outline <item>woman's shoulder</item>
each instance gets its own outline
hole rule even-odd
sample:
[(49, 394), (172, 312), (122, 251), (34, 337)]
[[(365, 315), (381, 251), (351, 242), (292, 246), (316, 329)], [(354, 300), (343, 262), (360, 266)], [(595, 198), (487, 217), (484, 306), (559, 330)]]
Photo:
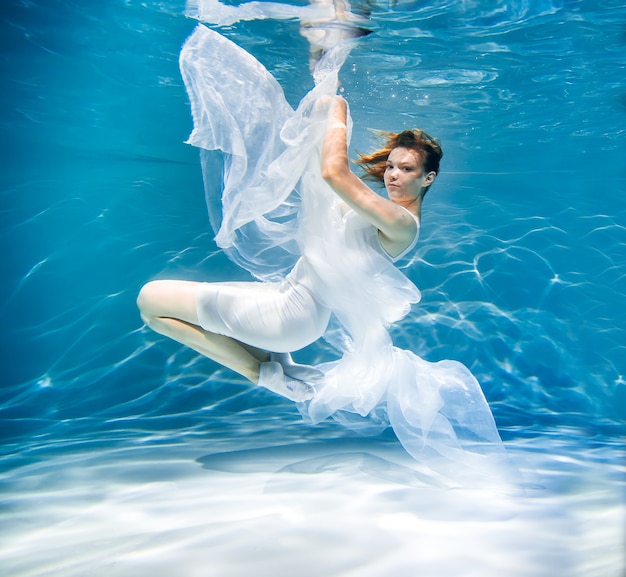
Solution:
[[(401, 259), (414, 249), (418, 240), (420, 229), (420, 221), (419, 217), (403, 206), (399, 206), (402, 212), (403, 219), (403, 227), (406, 231), (406, 238), (394, 242), (387, 238), (379, 232), (378, 237), (381, 247), (390, 258), (395, 262)], [(409, 216), (410, 220), (405, 217)]]

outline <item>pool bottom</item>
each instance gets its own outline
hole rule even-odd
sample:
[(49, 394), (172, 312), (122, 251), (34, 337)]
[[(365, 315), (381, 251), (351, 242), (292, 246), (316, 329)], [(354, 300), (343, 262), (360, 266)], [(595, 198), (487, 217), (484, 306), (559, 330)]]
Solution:
[(622, 549), (625, 511), (623, 449), (607, 444), (581, 450), (574, 439), (555, 434), (507, 444), (512, 458), (532, 484), (471, 489), (448, 489), (421, 472), (396, 443), (368, 441), (325, 442), (212, 453), (210, 443), (195, 440), (172, 444), (141, 444), (96, 450), (56, 449), (48, 458), (9, 471), (2, 476), (4, 517), (0, 565), (3, 575), (40, 576), (187, 576), (308, 575), (409, 576), (552, 577), (556, 574), (574, 577), (620, 577), (625, 567)]

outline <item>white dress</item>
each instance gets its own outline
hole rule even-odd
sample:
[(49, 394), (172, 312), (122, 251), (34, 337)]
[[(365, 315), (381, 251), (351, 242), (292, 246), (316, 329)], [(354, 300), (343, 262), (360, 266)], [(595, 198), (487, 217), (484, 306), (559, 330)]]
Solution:
[[(478, 383), (466, 366), (454, 361), (429, 362), (393, 345), (387, 327), (403, 318), (420, 298), (420, 291), (397, 269), (378, 241), (377, 230), (352, 211), (344, 214), (341, 202), (320, 176), (320, 152), (330, 111), (318, 101), (321, 96), (336, 94), (339, 71), (349, 51), (342, 46), (327, 53), (314, 71), (315, 87), (304, 97), (296, 111), (289, 106), (277, 81), (250, 54), (216, 32), (200, 24), (182, 47), (180, 68), (190, 98), (194, 128), (187, 142), (200, 148), (208, 207), (218, 244), (236, 262), (261, 281), (275, 283), (275, 287), (301, 286), (311, 296), (317, 320), (292, 350), (321, 335), (339, 351), (340, 360), (319, 365), (326, 377), (311, 400), (297, 405), (305, 420), (316, 423), (330, 417), (364, 433), (377, 433), (390, 425), (404, 447), (414, 458), (439, 471), (482, 471), (506, 459), (495, 421)], [(272, 342), (250, 343), (272, 350)]]

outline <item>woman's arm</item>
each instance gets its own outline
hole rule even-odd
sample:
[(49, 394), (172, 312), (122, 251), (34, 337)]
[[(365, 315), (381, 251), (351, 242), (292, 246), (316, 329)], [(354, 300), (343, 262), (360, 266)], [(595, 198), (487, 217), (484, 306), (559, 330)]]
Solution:
[(335, 192), (353, 209), (372, 224), (377, 227), (383, 237), (392, 244), (401, 246), (410, 244), (416, 235), (416, 222), (403, 208), (391, 201), (378, 195), (350, 170), (346, 133), (347, 103), (342, 97), (335, 97), (335, 101), (322, 149), (322, 176)]

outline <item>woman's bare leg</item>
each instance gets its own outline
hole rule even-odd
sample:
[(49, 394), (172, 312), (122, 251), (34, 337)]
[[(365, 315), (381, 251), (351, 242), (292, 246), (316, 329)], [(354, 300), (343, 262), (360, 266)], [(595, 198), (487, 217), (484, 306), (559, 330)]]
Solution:
[(269, 360), (269, 353), (241, 343), (232, 338), (202, 330), (197, 317), (195, 297), (197, 283), (192, 281), (166, 280), (148, 282), (140, 291), (137, 302), (142, 318), (151, 329), (189, 347), (207, 357), (247, 378), (254, 383), (258, 383), (260, 364)]

